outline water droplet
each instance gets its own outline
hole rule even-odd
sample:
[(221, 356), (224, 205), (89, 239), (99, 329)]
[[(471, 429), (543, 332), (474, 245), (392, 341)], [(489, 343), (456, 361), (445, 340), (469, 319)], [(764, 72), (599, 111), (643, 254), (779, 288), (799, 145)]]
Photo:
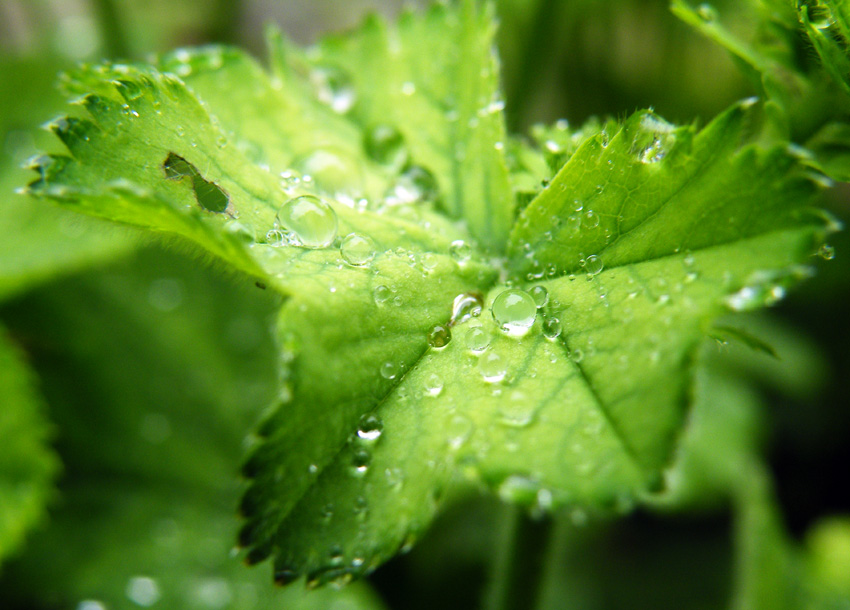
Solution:
[(534, 301), (537, 308), (539, 309), (544, 307), (548, 304), (549, 300), (549, 295), (547, 289), (542, 286), (538, 285), (533, 287), (528, 291), (530, 295)]
[(401, 367), (398, 363), (391, 361), (387, 361), (381, 365), (380, 372), (381, 376), (388, 380), (392, 380), (396, 378), (401, 371)]
[(505, 478), (499, 486), (498, 492), (499, 497), (506, 502), (513, 502), (527, 505), (533, 503), (535, 500), (540, 486), (537, 482), (527, 476), (517, 475), (512, 475)]
[(356, 266), (362, 266), (367, 264), (372, 261), (375, 255), (375, 249), (374, 242), (367, 236), (352, 233), (344, 238), (340, 246), (340, 253), (344, 260), (351, 265)]
[(600, 221), (598, 215), (593, 210), (589, 210), (583, 214), (582, 225), (588, 228), (594, 228), (598, 227)]
[(569, 356), (572, 361), (576, 363), (580, 363), (583, 359), (584, 353), (580, 348), (576, 347), (569, 350)]
[(500, 421), (507, 426), (516, 427), (524, 427), (529, 425), (533, 420), (535, 413), (535, 406), (534, 402), (529, 400), (527, 396), (519, 390), (513, 390), (507, 398), (502, 400), (499, 405)]
[(438, 265), (440, 261), (439, 257), (435, 254), (430, 252), (425, 252), (420, 258), (420, 263), (422, 268), (427, 272), (433, 271)]
[(429, 333), (427, 339), (429, 345), (433, 348), (439, 349), (445, 347), (451, 341), (451, 332), (449, 327), (441, 325), (435, 325)]
[(584, 268), (588, 276), (592, 277), (600, 273), (603, 269), (603, 264), (601, 260), (596, 255), (588, 256), (585, 262)]
[(480, 358), (478, 366), (484, 380), (490, 383), (496, 383), (501, 381), (505, 378), (507, 371), (507, 367), (502, 357), (493, 351), (489, 351)]
[(351, 109), (356, 101), (356, 92), (347, 74), (340, 69), (330, 66), (324, 66), (311, 73), (310, 78), (315, 88), (318, 99), (339, 114), (345, 114)]
[(407, 160), (408, 155), (403, 136), (400, 131), (393, 126), (382, 124), (375, 126), (366, 132), (364, 139), (364, 147), (369, 157), (380, 164), (395, 167), (402, 167)]
[(455, 240), (450, 245), (450, 253), (454, 259), (460, 263), (465, 263), (469, 261), (472, 254), (472, 250), (471, 246), (462, 240)]
[(359, 477), (365, 476), (371, 463), (372, 457), (371, 453), (365, 449), (360, 449), (355, 451), (352, 457), (352, 474)]
[(473, 430), (473, 423), (467, 418), (461, 415), (452, 418), (447, 427), (447, 439), (450, 448), (455, 451), (461, 448), (469, 439)]
[(818, 254), (822, 259), (827, 260), (833, 260), (835, 256), (835, 247), (828, 244), (824, 244), (819, 248)]
[(154, 579), (144, 576), (134, 576), (129, 580), (125, 589), (125, 593), (128, 599), (139, 606), (148, 607), (156, 603), (161, 598), (161, 593), (158, 584)]
[(361, 417), (358, 428), (357, 435), (360, 440), (368, 442), (374, 442), (379, 439), (383, 431), (383, 423), (380, 417), (374, 414), (366, 414)]
[(334, 210), (326, 201), (312, 195), (304, 195), (289, 200), (282, 205), (276, 217), (276, 223), (287, 231), (291, 244), (311, 248), (326, 248), (336, 239), (338, 222)]
[(557, 339), (561, 335), (562, 327), (560, 320), (556, 317), (546, 317), (543, 322), (543, 333), (545, 337), (551, 340)]
[(438, 183), (432, 173), (422, 167), (413, 165), (399, 175), (397, 181), (390, 188), (385, 196), (385, 205), (400, 205), (435, 200), (438, 195)]
[(106, 606), (102, 601), (96, 600), (87, 599), (79, 602), (76, 607), (76, 610), (107, 610)]
[(373, 297), (377, 305), (381, 305), (385, 303), (391, 298), (392, 292), (390, 288), (384, 285), (379, 285), (374, 289), (373, 293)]
[(427, 376), (425, 380), (425, 394), (434, 397), (439, 396), (443, 389), (443, 381), (437, 374), (433, 373)]
[(701, 3), (697, 8), (697, 13), (701, 19), (705, 22), (710, 23), (717, 19), (717, 10), (711, 5), (707, 3)]
[(464, 323), (471, 318), (479, 316), (483, 307), (482, 299), (479, 295), (471, 293), (467, 293), (456, 296), (453, 302), (452, 314), (449, 325), (453, 326)]
[(533, 326), (537, 312), (537, 307), (533, 298), (527, 293), (518, 289), (506, 289), (495, 298), (491, 307), (492, 315), (503, 331), (513, 336), (523, 336)]

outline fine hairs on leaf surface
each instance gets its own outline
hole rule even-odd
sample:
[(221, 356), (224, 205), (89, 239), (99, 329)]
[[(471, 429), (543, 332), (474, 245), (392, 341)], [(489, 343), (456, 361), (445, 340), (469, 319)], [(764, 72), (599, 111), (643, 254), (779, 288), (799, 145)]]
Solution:
[(455, 485), (485, 487), (506, 501), (543, 515), (567, 506), (594, 516), (626, 513), (665, 490), (664, 476), (685, 426), (698, 352), (717, 317), (774, 304), (808, 272), (807, 264), (831, 226), (810, 204), (826, 184), (824, 164), (784, 139), (754, 138), (764, 106), (755, 98), (735, 104), (703, 127), (671, 125), (652, 111), (639, 111), (622, 121), (594, 121), (575, 131), (562, 124), (536, 130), (537, 146), (506, 136), (494, 43), (493, 5), (465, 0), (404, 14), (395, 26), (373, 17), (359, 29), (302, 50), (270, 31), (270, 71), (236, 48), (179, 49), (148, 65), (103, 64), (76, 69), (63, 80), (74, 109), (47, 124), (68, 151), (36, 159), (29, 193), (76, 211), (188, 240), (282, 299), (275, 318), (278, 388), (245, 462), (239, 541), (249, 564), (273, 557), (275, 579), (283, 585), (306, 575), (308, 586), (348, 583), (413, 545), (435, 516), (447, 489)]

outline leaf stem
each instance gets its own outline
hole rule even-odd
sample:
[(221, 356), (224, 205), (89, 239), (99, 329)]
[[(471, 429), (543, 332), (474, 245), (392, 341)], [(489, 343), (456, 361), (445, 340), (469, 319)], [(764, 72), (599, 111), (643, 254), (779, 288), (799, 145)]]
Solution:
[(492, 567), (489, 586), (483, 604), (484, 610), (524, 610), (535, 607), (546, 570), (544, 564), (550, 553), (546, 552), (553, 522), (547, 517), (536, 520), (532, 519), (520, 508), (513, 506), (505, 506), (501, 521)]

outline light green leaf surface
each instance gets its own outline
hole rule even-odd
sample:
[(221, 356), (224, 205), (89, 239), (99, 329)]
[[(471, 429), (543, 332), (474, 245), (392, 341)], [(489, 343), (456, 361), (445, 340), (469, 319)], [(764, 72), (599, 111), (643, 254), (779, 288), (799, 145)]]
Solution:
[(401, 16), (398, 27), (391, 27), (375, 16), (353, 35), (325, 39), (310, 60), (314, 70), (324, 66), (342, 70), (350, 78), (357, 96), (352, 113), (368, 129), (388, 124), (402, 134), (412, 162), (430, 170), (438, 180), (442, 196), (441, 205), (450, 217), (465, 220), (470, 231), (486, 250), (497, 253), (502, 252), (513, 218), (513, 204), (503, 150), (506, 144), (502, 99), (498, 87), (498, 63), (492, 48), (495, 28), (491, 3), (462, 0), (456, 8), (436, 3), (421, 17), (411, 12)]
[(53, 479), (58, 469), (58, 463), (48, 443), (48, 425), (44, 418), (42, 400), (35, 389), (34, 377), (4, 328), (0, 326), (0, 435), (4, 446), (0, 456), (0, 562), (20, 548), (29, 530), (44, 519), (48, 502), (53, 497)]

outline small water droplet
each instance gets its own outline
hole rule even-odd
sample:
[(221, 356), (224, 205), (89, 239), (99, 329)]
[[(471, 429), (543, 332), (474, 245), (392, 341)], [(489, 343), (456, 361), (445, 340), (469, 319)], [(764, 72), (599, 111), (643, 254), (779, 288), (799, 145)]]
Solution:
[(451, 332), (448, 326), (437, 325), (432, 328), (427, 337), (428, 344), (433, 348), (440, 349), (445, 347), (451, 341)]
[(397, 180), (390, 188), (385, 196), (385, 204), (392, 206), (435, 200), (438, 195), (438, 183), (432, 173), (422, 167), (414, 165), (410, 167), (398, 176)]
[(827, 260), (833, 260), (835, 256), (835, 250), (834, 246), (828, 244), (824, 244), (819, 248), (818, 254), (822, 259)]
[(501, 400), (499, 404), (500, 421), (507, 426), (516, 427), (526, 427), (533, 421), (535, 413), (535, 403), (529, 399), (521, 390), (513, 390), (506, 399)]
[(490, 343), (490, 337), (486, 330), (479, 326), (471, 326), (467, 328), (465, 336), (465, 343), (468, 349), (476, 353), (480, 353), (487, 349)]
[(576, 347), (569, 350), (569, 356), (572, 361), (576, 363), (580, 363), (584, 357), (584, 352), (580, 348)]
[(381, 305), (387, 302), (392, 296), (392, 292), (390, 288), (385, 285), (379, 285), (374, 289), (373, 293), (373, 297), (377, 305)]
[(356, 266), (361, 266), (366, 265), (373, 260), (375, 253), (375, 249), (374, 242), (367, 236), (351, 233), (343, 239), (340, 248), (340, 253), (344, 260), (351, 265)]
[(321, 102), (331, 107), (336, 113), (345, 114), (353, 107), (356, 101), (356, 92), (349, 77), (344, 71), (332, 66), (324, 66), (317, 69), (309, 76), (316, 90), (316, 95)]
[(556, 317), (546, 317), (543, 322), (543, 333), (545, 337), (551, 340), (557, 339), (561, 335), (562, 327), (560, 320)]
[(472, 250), (471, 246), (462, 240), (455, 240), (450, 245), (450, 253), (454, 259), (460, 263), (465, 263), (469, 261), (472, 254)]
[(593, 210), (589, 210), (583, 214), (582, 225), (588, 228), (594, 228), (598, 227), (600, 222), (599, 217)]
[(372, 443), (376, 441), (380, 438), (383, 431), (383, 423), (380, 417), (374, 414), (366, 414), (361, 417), (357, 431), (357, 435), (360, 440)]
[(542, 286), (538, 285), (533, 287), (528, 291), (530, 295), (534, 301), (537, 308), (539, 309), (544, 307), (548, 304), (549, 300), (549, 295), (547, 289)]
[(537, 313), (537, 307), (533, 298), (527, 293), (518, 289), (507, 289), (499, 294), (494, 300), (491, 309), (492, 315), (503, 331), (512, 336), (523, 336), (533, 326)]
[(502, 381), (505, 377), (507, 373), (507, 367), (502, 357), (497, 353), (493, 351), (489, 351), (481, 356), (478, 366), (484, 380), (490, 383), (496, 383)]
[(434, 397), (439, 396), (443, 389), (443, 381), (437, 374), (433, 373), (427, 376), (425, 380), (425, 394)]
[(395, 167), (402, 167), (407, 160), (408, 155), (405, 145), (404, 138), (400, 131), (391, 125), (382, 124), (375, 126), (367, 131), (364, 137), (364, 147), (369, 157), (380, 164)]
[(600, 273), (603, 269), (603, 264), (597, 255), (589, 255), (585, 261), (584, 268), (588, 276), (592, 277)]
[(449, 423), (447, 427), (447, 439), (450, 448), (455, 451), (461, 448), (469, 439), (473, 430), (473, 423), (467, 418), (461, 415), (456, 415)]
[(716, 20), (718, 16), (716, 8), (710, 4), (706, 3), (701, 3), (697, 8), (697, 13), (701, 19), (705, 22), (710, 23)]
[(304, 195), (289, 200), (282, 205), (276, 217), (276, 223), (287, 231), (290, 244), (311, 248), (326, 248), (336, 239), (338, 222), (337, 217), (332, 207), (324, 200), (312, 195)]
[(367, 449), (360, 449), (355, 451), (352, 457), (352, 474), (359, 477), (365, 476), (372, 461), (372, 455)]
[(392, 380), (396, 378), (401, 371), (401, 367), (398, 363), (391, 361), (387, 361), (381, 365), (380, 372), (381, 376), (388, 380)]

